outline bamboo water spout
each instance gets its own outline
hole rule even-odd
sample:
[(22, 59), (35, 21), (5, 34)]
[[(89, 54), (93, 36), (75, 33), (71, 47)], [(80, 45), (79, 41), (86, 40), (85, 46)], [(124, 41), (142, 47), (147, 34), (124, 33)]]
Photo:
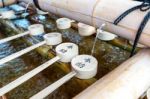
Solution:
[[(40, 3), (39, 4), (42, 9), (53, 13), (59, 15), (67, 17), (71, 19), (74, 19), (81, 22), (92, 25), (98, 27), (105, 22), (107, 25), (107, 30), (120, 36), (133, 41), (135, 37), (137, 29), (138, 29), (140, 23), (144, 17), (146, 13), (147, 12), (141, 12), (138, 10), (132, 13), (123, 20), (122, 21), (118, 26), (116, 26), (112, 24), (115, 19), (121, 14), (128, 9), (136, 5), (140, 5), (141, 3), (141, 2), (129, 0), (106, 0), (88, 0), (84, 1), (78, 0), (61, 0), (61, 2), (56, 0), (42, 0), (38, 2)], [(149, 35), (150, 25), (149, 22), (142, 34), (140, 41), (140, 43), (146, 45), (146, 46), (150, 46), (150, 37)], [(27, 3), (31, 0), (19, 0)]]
[[(39, 3), (40, 7), (44, 10), (51, 12), (55, 14), (60, 15), (74, 19), (78, 21), (98, 27), (105, 22), (106, 24), (107, 22), (107, 30), (120, 36), (133, 41), (135, 37), (137, 29), (138, 29), (140, 23), (144, 17), (146, 13), (147, 12), (142, 12), (138, 11), (138, 10), (132, 13), (123, 20), (122, 21), (118, 26), (116, 26), (112, 24), (115, 19), (121, 14), (128, 9), (136, 5), (140, 5), (141, 3), (141, 2), (129, 0), (106, 0), (88, 0), (84, 1), (78, 0), (62, 0), (61, 2), (56, 0), (40, 0)], [(142, 34), (140, 41), (140, 43), (146, 45), (146, 46), (150, 46), (150, 37), (149, 35), (150, 25), (149, 22)], [(10, 1), (5, 4), (11, 4), (15, 2), (15, 0), (8, 0)], [(32, 2), (33, 4), (33, 1), (27, 0), (19, 0), (27, 3)], [(0, 2), (0, 6), (2, 6), (2, 2)], [(139, 16), (136, 18), (134, 17)], [(113, 10), (113, 15), (112, 13)]]

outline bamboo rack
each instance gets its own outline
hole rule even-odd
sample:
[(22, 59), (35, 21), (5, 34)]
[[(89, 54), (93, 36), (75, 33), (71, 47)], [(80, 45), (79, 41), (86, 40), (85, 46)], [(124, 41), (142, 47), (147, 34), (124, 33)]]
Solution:
[[(55, 56), (54, 52), (52, 51), (50, 46), (49, 46), (46, 45), (42, 46), (36, 49), (37, 52), (44, 57), (45, 57), (49, 59), (56, 57)], [(7, 35), (15, 35), (20, 33), (23, 32), (12, 28), (5, 20), (0, 20), (1, 25), (3, 25), (3, 26), (8, 28), (4, 29), (6, 28), (2, 28), (5, 30), (2, 30), (6, 33), (9, 33), (5, 35), (9, 36)], [(95, 82), (97, 79), (93, 78), (92, 79), (86, 80), (75, 79), (82, 87), (84, 89)], [(60, 62), (56, 62), (58, 63), (55, 63), (58, 68), (60, 68), (63, 72), (67, 74), (68, 73), (71, 71), (70, 68), (67, 67), (70, 67), (69, 64), (67, 64)], [(26, 39), (22, 38), (22, 40), (23, 40), (29, 45), (33, 45), (33, 43)]]

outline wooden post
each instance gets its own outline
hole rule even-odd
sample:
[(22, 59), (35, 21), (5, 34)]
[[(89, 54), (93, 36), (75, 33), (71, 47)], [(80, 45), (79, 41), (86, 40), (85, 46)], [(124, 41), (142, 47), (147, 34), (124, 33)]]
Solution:
[(87, 89), (85, 90), (74, 98), (75, 99), (113, 99), (137, 99), (149, 88), (150, 84), (150, 49), (145, 49), (141, 51), (133, 57), (125, 62), (113, 71), (108, 74)]

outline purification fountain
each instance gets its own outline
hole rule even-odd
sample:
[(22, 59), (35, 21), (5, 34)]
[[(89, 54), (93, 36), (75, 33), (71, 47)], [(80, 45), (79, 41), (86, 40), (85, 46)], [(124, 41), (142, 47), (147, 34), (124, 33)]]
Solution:
[[(0, 46), (4, 46), (6, 44), (10, 44), (15, 50), (6, 55), (4, 50), (2, 49), (3, 56), (0, 60), (0, 95), (2, 99), (14, 99), (19, 98), (26, 99), (61, 99), (68, 99), (72, 98), (77, 99), (100, 99), (119, 99), (144, 99), (144, 97), (149, 97), (149, 91), (147, 91), (150, 85), (150, 69), (149, 65), (150, 51), (148, 48), (150, 46), (149, 35), (150, 26), (149, 21), (141, 36), (138, 43), (143, 45), (138, 45), (134, 51), (136, 51), (136, 55), (129, 57), (131, 50), (133, 51), (132, 46), (136, 45), (134, 41), (139, 23), (148, 12), (147, 8), (145, 12), (135, 11), (126, 17), (117, 25), (113, 24), (113, 21), (126, 10), (137, 5), (141, 5), (141, 2), (129, 0), (128, 1), (120, 0), (116, 1), (108, 0), (89, 0), (85, 1), (77, 0), (64, 0), (60, 1), (54, 0), (32, 0), (34, 1), (26, 0), (11, 0), (7, 1), (3, 0), (0, 3), (0, 16), (1, 14), (0, 21), (1, 33)], [(146, 7), (150, 3), (144, 3)], [(34, 63), (34, 59), (40, 60)], [(16, 48), (22, 45), (23, 48)], [(32, 89), (28, 93), (28, 89)], [(112, 13), (113, 10), (115, 14)], [(138, 18), (134, 17), (138, 16)]]

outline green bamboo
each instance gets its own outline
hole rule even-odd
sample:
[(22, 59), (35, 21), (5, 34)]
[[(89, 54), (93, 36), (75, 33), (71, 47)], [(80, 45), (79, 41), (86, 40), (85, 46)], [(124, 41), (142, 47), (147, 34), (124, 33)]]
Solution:
[[(120, 38), (117, 38), (113, 40), (108, 42), (108, 43), (114, 45), (112, 46), (116, 46), (124, 50), (131, 52), (132, 48), (132, 44), (131, 46), (128, 42), (129, 41), (125, 41)], [(135, 51), (136, 51), (136, 52), (140, 50), (141, 49), (137, 47)]]

